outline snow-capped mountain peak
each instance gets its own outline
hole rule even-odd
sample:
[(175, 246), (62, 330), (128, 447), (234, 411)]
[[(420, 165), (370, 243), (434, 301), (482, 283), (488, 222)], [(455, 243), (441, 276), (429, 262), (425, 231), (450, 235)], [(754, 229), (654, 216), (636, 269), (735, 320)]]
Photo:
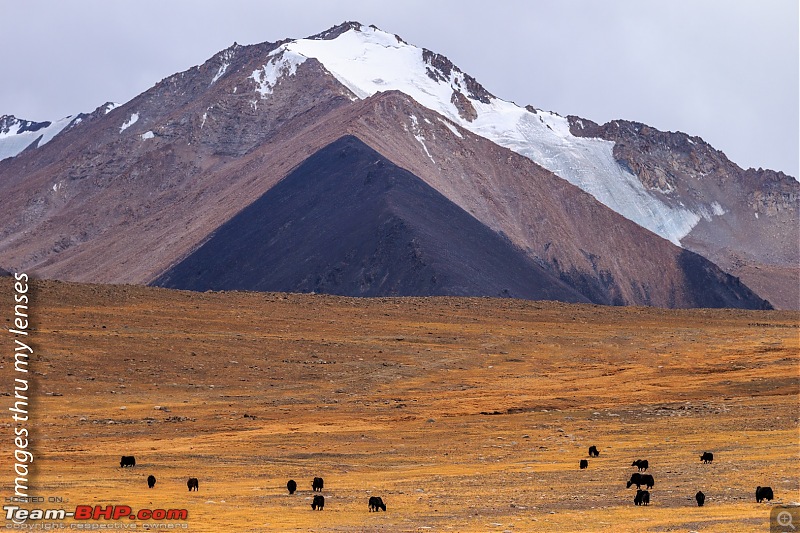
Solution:
[(121, 105), (113, 102), (107, 102), (90, 113), (81, 113), (67, 116), (55, 121), (34, 122), (17, 118), (12, 115), (6, 115), (0, 116), (0, 160), (16, 156), (26, 150), (40, 148), (58, 135), (75, 127), (87, 120), (107, 114)]
[(41, 146), (48, 142), (65, 128), (76, 118), (72, 114), (54, 122), (47, 121), (43, 122), (36, 122), (19, 119), (11, 115), (3, 115), (0, 119), (0, 160), (15, 156), (24, 150)]
[(468, 99), (489, 103), (493, 97), (474, 80), (452, 64), (445, 57), (407, 43), (397, 36), (369, 26), (351, 24), (348, 29), (331, 39), (310, 38), (291, 41), (281, 45), (280, 49), (318, 60), (342, 83), (361, 99), (382, 91), (398, 90), (407, 94), (425, 106), (451, 118), (460, 116), (458, 106), (453, 103), (455, 93), (460, 93)]
[(616, 161), (613, 154), (614, 143), (602, 139), (579, 137), (572, 134), (568, 120), (554, 113), (522, 107), (494, 96), (443, 56), (407, 43), (398, 36), (357, 22), (348, 22), (309, 38), (285, 42), (273, 52), (263, 70), (254, 72), (252, 76), (262, 97), (269, 93), (281, 75), (291, 75), (304, 58), (315, 58), (339, 81), (361, 99), (382, 91), (397, 90), (410, 96), (422, 105), (439, 113), (465, 128), (529, 158), (592, 195), (602, 203), (631, 220), (678, 245), (703, 216), (720, 211), (709, 206), (684, 207), (669, 200), (662, 191), (649, 191), (639, 179)]

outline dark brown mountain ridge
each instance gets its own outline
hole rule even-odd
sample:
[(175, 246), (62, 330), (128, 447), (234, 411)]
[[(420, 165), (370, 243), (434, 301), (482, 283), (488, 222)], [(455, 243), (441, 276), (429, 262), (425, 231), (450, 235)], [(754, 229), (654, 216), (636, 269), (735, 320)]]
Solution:
[(401, 296), (470, 295), (585, 302), (589, 300), (535, 263), (498, 234), (490, 230), (417, 177), (391, 163), (355, 137), (345, 136), (317, 151), (290, 174), (214, 232), (195, 252), (158, 278), (153, 285), (194, 290), (251, 290), (271, 292), (314, 292), (354, 296)]

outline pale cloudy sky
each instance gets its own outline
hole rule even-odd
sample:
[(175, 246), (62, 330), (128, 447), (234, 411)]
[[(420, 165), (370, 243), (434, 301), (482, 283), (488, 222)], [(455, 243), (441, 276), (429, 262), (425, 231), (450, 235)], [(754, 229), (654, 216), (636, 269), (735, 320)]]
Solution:
[(200, 63), (235, 41), (242, 44), (309, 36), (346, 20), (357, 20), (400, 35), (410, 43), (442, 53), (498, 97), (560, 113), (578, 115), (601, 123), (618, 118), (643, 122), (660, 129), (699, 135), (742, 167), (773, 168), (798, 177), (799, 53), (797, 0), (440, 0), (379, 1), (131, 0), (0, 0), (3, 41), (0, 57), (0, 113), (41, 121), (92, 110), (106, 101), (125, 102), (167, 76)]

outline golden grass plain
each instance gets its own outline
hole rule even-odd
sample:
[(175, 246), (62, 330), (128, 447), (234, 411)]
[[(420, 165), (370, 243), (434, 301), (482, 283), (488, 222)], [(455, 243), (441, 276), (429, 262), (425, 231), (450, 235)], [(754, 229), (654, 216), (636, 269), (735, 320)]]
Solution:
[[(798, 411), (800, 396), (800, 316), (797, 312), (623, 308), (483, 298), (393, 298), (357, 299), (317, 295), (236, 293), (197, 293), (130, 286), (107, 286), (34, 281), (29, 311), (32, 324), (31, 422), (35, 464), (31, 495), (64, 497), (66, 510), (80, 504), (189, 510), (189, 531), (484, 532), (619, 531), (768, 531), (771, 506), (800, 501)], [(635, 488), (625, 489), (635, 459), (648, 459), (655, 482), (649, 507), (633, 506)], [(2, 475), (5, 497), (13, 493), (12, 422), (7, 414)], [(0, 376), (7, 406), (13, 382), (13, 335), (6, 333)], [(325, 510), (311, 511), (311, 479), (325, 478)], [(755, 486), (772, 486), (777, 497), (772, 503), (755, 503)], [(369, 496), (382, 496), (388, 512), (368, 513)], [(120, 455), (135, 455), (135, 468), (119, 468)], [(693, 496), (700, 489), (708, 496), (705, 507), (697, 508)], [(714, 452), (715, 462), (703, 465), (698, 458), (703, 451)], [(187, 492), (187, 478), (199, 478), (199, 492)], [(296, 479), (299, 492), (288, 495), (287, 480)], [(13, 293), (9, 277), (0, 285), (7, 296)], [(600, 457), (588, 458), (588, 446), (597, 445)], [(146, 488), (149, 473), (158, 479), (155, 489)], [(580, 458), (590, 462), (587, 470), (577, 468)], [(14, 314), (9, 296), (5, 316)]]

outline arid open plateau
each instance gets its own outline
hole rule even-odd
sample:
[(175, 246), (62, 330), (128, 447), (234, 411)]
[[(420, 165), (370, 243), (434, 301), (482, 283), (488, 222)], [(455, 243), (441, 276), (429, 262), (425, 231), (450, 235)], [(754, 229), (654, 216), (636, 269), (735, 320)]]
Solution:
[[(317, 295), (238, 293), (198, 293), (132, 286), (104, 286), (33, 280), (31, 302), (31, 439), (36, 457), (31, 494), (64, 497), (65, 505), (129, 505), (135, 508), (187, 509), (190, 531), (456, 531), (463, 532), (608, 531), (767, 531), (771, 506), (800, 501), (798, 419), (800, 392), (800, 313), (785, 311), (672, 310), (480, 298), (347, 298)], [(632, 505), (636, 488), (625, 488), (635, 459), (647, 459), (655, 482), (649, 507)], [(6, 331), (0, 377), (6, 406), (13, 384), (12, 335)], [(311, 479), (324, 477), (325, 511), (311, 511)], [(771, 503), (755, 503), (755, 486), (772, 486), (776, 497)], [(371, 513), (366, 504), (370, 496), (382, 496), (388, 511)], [(119, 468), (122, 454), (136, 456), (135, 468)], [(12, 482), (12, 466), (3, 458), (3, 483)], [(2, 424), (6, 444), (13, 440), (9, 415)], [(186, 491), (189, 477), (199, 478), (199, 491)], [(698, 489), (708, 497), (703, 508), (693, 501)], [(12, 321), (13, 302), (7, 297), (5, 321)], [(699, 461), (704, 451), (715, 453), (711, 465)], [(300, 486), (293, 496), (285, 488), (289, 478)], [(0, 286), (7, 295), (13, 291), (9, 277)], [(587, 457), (590, 445), (598, 446), (599, 458)], [(159, 480), (153, 489), (146, 487), (148, 474)], [(579, 460), (589, 459), (588, 469), (578, 470)]]

